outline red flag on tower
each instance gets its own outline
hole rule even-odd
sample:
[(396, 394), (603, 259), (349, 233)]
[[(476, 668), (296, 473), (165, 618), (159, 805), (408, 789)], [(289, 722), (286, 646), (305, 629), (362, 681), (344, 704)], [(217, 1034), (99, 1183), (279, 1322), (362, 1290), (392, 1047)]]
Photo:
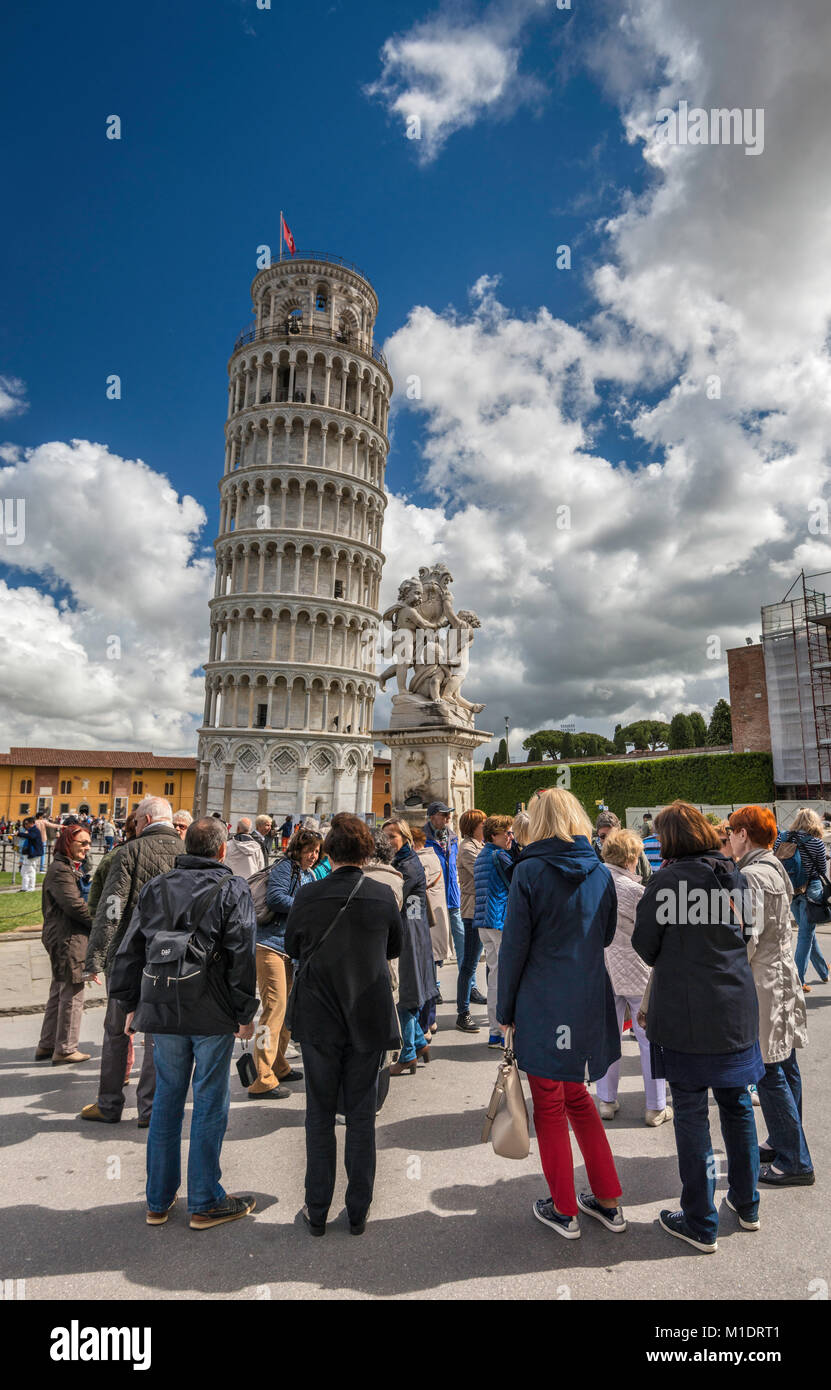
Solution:
[(286, 245), (292, 257), (296, 250), (295, 241), (281, 210), (281, 238), (285, 239)]

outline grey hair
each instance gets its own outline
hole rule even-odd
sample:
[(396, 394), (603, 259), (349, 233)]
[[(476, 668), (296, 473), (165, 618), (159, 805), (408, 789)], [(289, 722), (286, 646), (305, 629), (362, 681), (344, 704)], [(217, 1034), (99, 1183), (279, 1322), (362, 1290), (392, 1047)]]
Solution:
[(250, 831), (251, 827), (251, 820), (247, 817), (243, 817), (238, 820), (237, 827), (237, 833), (246, 833)]
[(173, 821), (174, 825), (178, 824), (188, 826), (193, 822), (193, 817), (187, 810), (181, 809), (174, 814)]
[(255, 822), (255, 827), (258, 829), (268, 826), (270, 827), (272, 823), (272, 818), (267, 815), (257, 815)]
[(193, 822), (188, 828), (184, 844), (186, 853), (191, 855), (217, 859), (221, 848), (227, 841), (227, 831), (224, 823), (212, 816)]
[(161, 797), (153, 796), (148, 796), (143, 798), (135, 810), (135, 815), (146, 817), (154, 823), (167, 823), (173, 825), (173, 812), (170, 803)]
[(372, 831), (375, 848), (375, 860), (383, 864), (388, 864), (392, 862), (395, 852), (391, 844), (384, 833), (382, 829)]

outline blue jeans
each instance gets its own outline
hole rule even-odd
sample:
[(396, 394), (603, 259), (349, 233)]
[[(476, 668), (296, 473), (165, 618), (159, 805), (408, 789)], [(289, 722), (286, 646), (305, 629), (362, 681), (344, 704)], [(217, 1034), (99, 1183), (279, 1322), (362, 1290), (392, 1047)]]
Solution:
[(475, 977), (475, 973), (482, 949), (479, 933), (473, 926), (473, 919), (463, 919), (465, 935), (464, 951), (458, 974), (457, 989), (457, 1014), (469, 1012), (471, 991)]
[(765, 1076), (757, 1082), (757, 1090), (763, 1115), (768, 1128), (768, 1146), (776, 1152), (775, 1165), (778, 1170), (789, 1174), (806, 1173), (814, 1170), (801, 1122), (802, 1108), (802, 1088), (795, 1048), (783, 1063), (765, 1065)]
[(226, 1194), (220, 1183), (220, 1152), (227, 1125), (230, 1100), (230, 1066), (234, 1043), (234, 1035), (194, 1036), (155, 1034), (154, 1039), (156, 1086), (147, 1144), (147, 1205), (153, 1211), (164, 1211), (177, 1193), (181, 1178), (181, 1135), (185, 1104), (193, 1072), (193, 1111), (190, 1130), (188, 1164), (188, 1208), (191, 1213), (208, 1211), (222, 1201)]
[(448, 908), (450, 927), (457, 963), (460, 967), (463, 961), (465, 948), (465, 930), (460, 908)]
[[(672, 1097), (674, 1108), (674, 1127), (680, 1176), (682, 1181), (681, 1207), (686, 1221), (696, 1234), (708, 1241), (715, 1241), (718, 1231), (718, 1216), (714, 1201), (717, 1168), (712, 1149), (708, 1112), (708, 1088), (689, 1089), (672, 1081)], [(756, 1186), (760, 1165), (758, 1144), (751, 1096), (747, 1089), (713, 1087), (713, 1093), (719, 1108), (720, 1125), (727, 1156), (728, 1197), (741, 1216), (748, 1220), (755, 1220), (758, 1213), (759, 1194)]]
[(798, 925), (798, 932), (796, 948), (794, 954), (795, 962), (800, 981), (804, 983), (809, 958), (822, 981), (828, 980), (829, 967), (818, 945), (816, 934), (816, 925), (808, 921), (807, 903), (804, 895), (800, 894), (792, 899), (791, 910)]
[(402, 1045), (399, 1056), (399, 1062), (407, 1064), (415, 1060), (417, 1051), (421, 1049), (427, 1042), (419, 1022), (419, 1010), (406, 1009), (399, 1005), (398, 1012), (402, 1035)]

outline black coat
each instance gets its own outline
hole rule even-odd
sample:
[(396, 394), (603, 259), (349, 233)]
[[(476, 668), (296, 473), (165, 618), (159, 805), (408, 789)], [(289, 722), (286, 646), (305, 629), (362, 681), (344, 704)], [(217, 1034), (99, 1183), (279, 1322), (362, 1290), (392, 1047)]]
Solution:
[[(397, 957), (401, 948), (401, 922), (392, 889), (365, 877), (359, 869), (347, 865), (320, 880), (302, 886), (297, 892), (286, 921), (285, 950), (299, 965), (300, 979), (290, 1001), (291, 1036), (314, 1045), (341, 1046), (348, 1044), (361, 1053), (400, 1047), (400, 1037), (387, 960)], [(338, 922), (305, 968), (304, 963), (360, 879), (360, 888)]]
[(402, 940), (399, 964), (399, 1006), (406, 1009), (420, 1010), (426, 1001), (436, 995), (436, 979), (427, 909), (426, 879), (423, 867), (416, 852), (406, 843), (393, 859), (392, 864), (403, 876), (403, 905), (401, 910)]
[[(179, 855), (175, 868), (164, 876), (172, 906), (173, 920), (167, 917), (160, 892), (161, 874), (148, 882), (139, 895), (135, 911), (108, 974), (108, 993), (129, 1012), (135, 1009), (134, 1031), (192, 1036), (235, 1033), (239, 1024), (252, 1022), (257, 1010), (255, 953), (256, 917), (249, 885), (218, 860), (199, 856)], [(210, 935), (211, 949), (220, 951), (221, 959), (209, 967), (206, 987), (199, 999), (181, 1009), (161, 999), (140, 1003), (141, 984), (147, 944), (157, 930), (189, 929), (187, 917), (196, 915), (205, 894), (220, 880), (223, 884), (199, 922), (200, 934)]]
[(740, 920), (729, 902), (729, 895), (746, 887), (742, 875), (719, 854), (714, 853), (682, 856), (653, 873), (638, 904), (632, 944), (637, 954), (654, 969), (647, 1013), (647, 1035), (651, 1041), (673, 1051), (695, 1054), (721, 1054), (743, 1050), (758, 1041), (759, 1025), (757, 997)]

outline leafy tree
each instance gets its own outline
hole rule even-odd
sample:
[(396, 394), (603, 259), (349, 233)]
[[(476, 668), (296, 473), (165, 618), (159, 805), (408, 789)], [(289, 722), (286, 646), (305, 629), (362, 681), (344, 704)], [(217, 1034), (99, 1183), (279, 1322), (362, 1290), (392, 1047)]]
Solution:
[(569, 732), (561, 733), (560, 754), (561, 758), (570, 758), (576, 756), (575, 736)]
[(558, 758), (561, 748), (562, 732), (554, 730), (541, 730), (528, 736), (523, 742), (523, 747), (530, 748), (535, 747), (542, 756), (547, 755), (554, 759)]
[(506, 766), (508, 759), (507, 741), (503, 737), (499, 742), (497, 752), (491, 767), (500, 766)]
[(706, 744), (707, 734), (707, 725), (702, 715), (698, 711), (691, 713), (689, 717), (694, 741), (692, 746), (701, 747)]
[(621, 724), (617, 724), (614, 731), (613, 744), (614, 749), (619, 753), (626, 753), (626, 740), (623, 734), (623, 729)]
[(729, 703), (723, 697), (715, 704), (707, 733), (707, 745), (723, 745), (732, 743), (732, 730), (731, 711)]
[(670, 724), (669, 741), (669, 749), (676, 750), (690, 748), (694, 745), (693, 731), (689, 716), (683, 713), (678, 713), (673, 716)]
[(661, 721), (643, 719), (635, 721), (622, 729), (619, 736), (627, 743), (632, 743), (637, 751), (648, 748), (653, 751), (660, 746), (667, 746), (669, 738), (669, 725)]
[(491, 771), (492, 769), (491, 759), (486, 756), (483, 767), (483, 771)]
[(528, 751), (527, 762), (538, 762), (542, 761), (542, 753), (540, 747), (534, 742), (529, 743), (526, 739), (523, 744), (524, 747), (527, 746)]

